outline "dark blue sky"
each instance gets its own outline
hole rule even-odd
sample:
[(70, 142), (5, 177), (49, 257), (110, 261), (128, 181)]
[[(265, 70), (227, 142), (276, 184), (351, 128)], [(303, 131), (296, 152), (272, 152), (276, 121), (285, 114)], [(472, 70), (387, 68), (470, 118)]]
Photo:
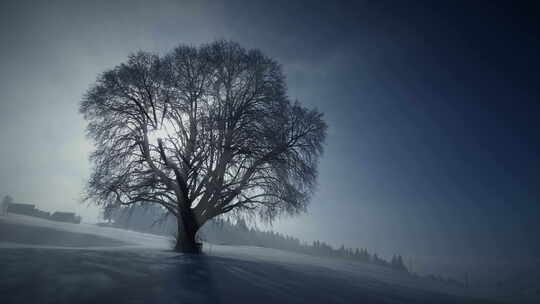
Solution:
[(219, 38), (232, 39), (246, 46), (259, 48), (282, 63), (288, 78), (290, 96), (323, 111), (330, 127), (325, 157), (321, 160), (319, 188), (307, 215), (278, 222), (274, 228), (308, 240), (317, 239), (374, 249), (386, 255), (399, 252), (409, 255), (504, 255), (540, 255), (539, 157), (540, 151), (539, 54), (540, 48), (537, 8), (518, 3), (486, 1), (424, 1), (293, 2), (289, 1), (176, 2), (112, 1), (79, 3), (54, 1), (47, 5), (8, 1), (2, 3), (0, 25), (2, 38), (0, 82), (1, 172), (0, 194), (10, 193), (21, 200), (42, 204), (44, 209), (76, 209), (90, 219), (98, 213), (95, 209), (84, 209), (75, 203), (89, 170), (86, 157), (91, 148), (84, 137), (84, 122), (77, 112), (77, 105), (83, 93), (98, 73), (125, 60), (127, 54), (139, 49), (166, 52), (179, 43), (198, 44)]
[[(299, 87), (299, 96), (310, 96), (327, 115), (332, 128), (327, 154), (321, 174), (321, 196), (329, 208), (333, 201), (346, 206), (328, 221), (356, 221), (353, 229), (343, 222), (342, 232), (352, 238), (352, 232), (384, 251), (405, 247), (407, 252), (456, 255), (499, 255), (540, 254), (537, 236), (539, 229), (539, 123), (540, 103), (537, 71), (540, 66), (537, 20), (530, 13), (534, 8), (484, 3), (466, 4), (421, 2), (407, 3), (365, 3), (352, 7), (345, 4), (313, 7), (299, 7), (284, 13), (257, 16), (264, 23), (274, 24), (275, 19), (282, 21), (275, 31), (287, 37), (288, 43), (301, 45), (294, 54), (307, 61), (306, 53), (316, 71), (318, 62), (333, 58), (335, 63), (329, 72), (324, 65), (317, 76), (292, 73), (291, 84)], [(313, 83), (325, 83), (312, 95)], [(320, 207), (320, 215), (328, 214), (326, 208)]]

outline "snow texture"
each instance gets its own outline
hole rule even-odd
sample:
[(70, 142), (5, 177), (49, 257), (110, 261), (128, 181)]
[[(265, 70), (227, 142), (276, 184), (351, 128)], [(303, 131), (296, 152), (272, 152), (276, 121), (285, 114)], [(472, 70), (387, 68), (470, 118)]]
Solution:
[[(79, 224), (61, 223), (17, 215), (0, 218), (0, 289), (0, 303), (253, 303), (495, 303), (486, 299), (480, 291), (456, 287), (415, 277), (386, 268), (357, 262), (310, 256), (261, 247), (231, 246), (204, 244), (205, 254), (200, 256), (181, 254), (171, 251), (171, 240), (165, 237), (113, 228), (100, 227), (89, 224)], [(30, 237), (32, 229), (39, 242)]]

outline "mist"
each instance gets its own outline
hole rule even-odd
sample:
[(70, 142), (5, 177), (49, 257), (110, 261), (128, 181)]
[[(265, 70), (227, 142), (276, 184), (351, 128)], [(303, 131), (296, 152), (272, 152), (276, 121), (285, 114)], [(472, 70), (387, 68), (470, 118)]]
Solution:
[[(316, 240), (334, 248), (366, 249), (387, 261), (402, 255), (409, 272), (422, 276), (435, 275), (490, 288), (521, 273), (536, 278), (540, 247), (538, 240), (540, 141), (538, 130), (539, 94), (535, 71), (539, 68), (538, 19), (528, 5), (491, 2), (465, 3), (395, 2), (294, 2), (232, 1), (225, 3), (210, 1), (58, 1), (35, 3), (28, 1), (3, 1), (0, 5), (0, 131), (0, 197), (11, 196), (15, 203), (30, 204), (45, 212), (68, 212), (81, 216), (83, 228), (62, 228), (62, 236), (56, 233), (58, 223), (33, 225), (37, 231), (0, 221), (2, 242), (58, 247), (122, 246), (122, 237), (138, 239), (121, 231), (113, 241), (98, 229), (132, 229), (139, 233), (157, 233), (150, 228), (96, 226), (105, 222), (103, 207), (83, 199), (93, 168), (89, 158), (96, 145), (87, 135), (88, 122), (80, 112), (81, 99), (103, 73), (127, 61), (130, 54), (142, 51), (164, 56), (180, 45), (196, 47), (216, 41), (232, 41), (249, 50), (257, 49), (280, 64), (285, 76), (287, 98), (322, 113), (328, 127), (323, 154), (318, 162), (317, 185), (305, 211), (293, 216), (285, 215), (270, 223), (257, 219), (247, 220), (248, 230), (277, 233), (310, 247)], [(247, 244), (227, 241), (225, 246), (256, 246), (260, 240), (250, 235)], [(524, 280), (530, 290), (538, 290), (538, 279)], [(173, 238), (173, 232), (158, 231), (161, 238)], [(171, 245), (169, 240), (160, 240), (155, 247)], [(14, 216), (28, 225), (32, 221)], [(41, 241), (31, 235), (44, 235)]]

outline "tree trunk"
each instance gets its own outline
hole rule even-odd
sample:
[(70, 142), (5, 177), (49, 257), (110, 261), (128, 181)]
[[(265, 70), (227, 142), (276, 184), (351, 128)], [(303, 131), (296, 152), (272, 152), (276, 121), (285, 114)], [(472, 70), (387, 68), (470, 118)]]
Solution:
[(196, 254), (201, 253), (201, 244), (196, 242), (196, 234), (199, 228), (199, 226), (196, 221), (191, 210), (186, 212), (182, 212), (177, 218), (177, 236), (176, 240), (175, 251), (186, 253), (194, 253)]

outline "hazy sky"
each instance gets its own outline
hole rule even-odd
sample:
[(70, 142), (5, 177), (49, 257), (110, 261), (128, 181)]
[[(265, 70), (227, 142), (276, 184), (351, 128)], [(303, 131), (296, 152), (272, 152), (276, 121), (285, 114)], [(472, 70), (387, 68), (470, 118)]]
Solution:
[(475, 6), (411, 1), (358, 1), (353, 5), (343, 2), (241, 1), (2, 1), (0, 8), (0, 195), (11, 194), (18, 202), (34, 203), (44, 210), (71, 210), (82, 214), (85, 221), (96, 221), (97, 208), (80, 205), (78, 201), (90, 168), (87, 157), (93, 146), (84, 136), (85, 123), (78, 113), (78, 105), (82, 95), (100, 72), (124, 61), (129, 53), (140, 50), (164, 53), (181, 43), (196, 45), (222, 38), (234, 40), (249, 48), (258, 48), (282, 63), (288, 78), (290, 96), (324, 112), (330, 128), (325, 154), (320, 164), (319, 188), (307, 215), (278, 222), (274, 228), (306, 240), (319, 239), (374, 249), (385, 255), (399, 252), (408, 255), (540, 255), (539, 232), (540, 113), (538, 73), (540, 67), (538, 22), (527, 7), (512, 7), (474, 0)]

